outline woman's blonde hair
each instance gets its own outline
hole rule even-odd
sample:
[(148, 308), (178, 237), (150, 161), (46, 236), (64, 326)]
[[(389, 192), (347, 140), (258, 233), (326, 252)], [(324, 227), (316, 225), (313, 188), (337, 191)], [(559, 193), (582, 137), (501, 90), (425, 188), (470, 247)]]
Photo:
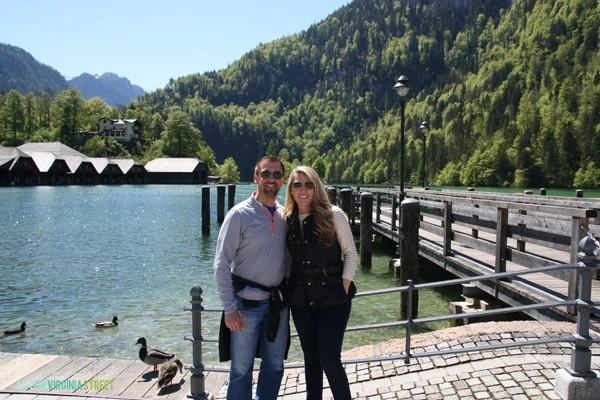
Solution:
[(335, 228), (333, 220), (332, 206), (323, 182), (315, 170), (308, 166), (298, 166), (291, 171), (288, 181), (286, 192), (286, 198), (284, 212), (284, 216), (289, 217), (297, 207), (296, 203), (291, 193), (292, 189), (292, 185), (296, 180), (297, 174), (304, 174), (310, 182), (314, 183), (314, 193), (311, 207), (311, 211), (313, 215), (313, 230), (321, 242), (328, 246), (333, 245), (335, 238)]

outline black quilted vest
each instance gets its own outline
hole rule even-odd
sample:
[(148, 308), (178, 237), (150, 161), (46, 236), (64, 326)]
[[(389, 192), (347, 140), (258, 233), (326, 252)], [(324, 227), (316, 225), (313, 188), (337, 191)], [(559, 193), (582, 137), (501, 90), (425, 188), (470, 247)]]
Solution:
[(343, 304), (349, 299), (343, 288), (342, 281), (343, 262), (341, 257), (342, 253), (339, 243), (336, 239), (331, 247), (326, 246), (319, 242), (318, 238), (313, 232), (313, 216), (309, 215), (301, 224), (299, 220), (297, 209), (287, 219), (287, 248), (293, 259), (290, 278), (286, 287), (289, 302), (293, 306), (303, 306), (309, 308), (326, 308), (338, 306)]

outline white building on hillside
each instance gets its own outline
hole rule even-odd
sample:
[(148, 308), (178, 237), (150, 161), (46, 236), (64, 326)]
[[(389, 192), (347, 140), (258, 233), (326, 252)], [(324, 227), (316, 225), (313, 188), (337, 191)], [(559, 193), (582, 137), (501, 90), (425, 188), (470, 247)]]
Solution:
[(136, 119), (118, 119), (102, 118), (98, 120), (99, 130), (98, 132), (101, 137), (111, 137), (122, 143), (140, 139), (143, 129), (142, 124)]

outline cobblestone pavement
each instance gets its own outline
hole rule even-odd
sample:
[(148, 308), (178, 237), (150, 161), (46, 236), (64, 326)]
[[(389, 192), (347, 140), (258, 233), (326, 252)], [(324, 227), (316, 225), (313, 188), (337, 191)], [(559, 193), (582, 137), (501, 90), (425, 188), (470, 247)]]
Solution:
[[(345, 364), (354, 400), (410, 399), (417, 400), (478, 400), (483, 399), (506, 400), (532, 399), (541, 400), (559, 400), (554, 383), (557, 371), (570, 364), (572, 343), (566, 342), (557, 342), (499, 349), (484, 349), (461, 353), (430, 356), (423, 356), (424, 352), (442, 351), (507, 344), (540, 339), (570, 337), (575, 331), (575, 325), (570, 323), (523, 321), (482, 323), (447, 329), (414, 336), (411, 341), (411, 354), (418, 355), (406, 365), (403, 359), (386, 359), (404, 353), (404, 339), (397, 339), (348, 351), (343, 354), (343, 360), (362, 360), (373, 357), (381, 357), (381, 360)], [(298, 400), (306, 398), (304, 376), (301, 369), (287, 369), (282, 383), (279, 399)], [(592, 348), (592, 370), (598, 373), (600, 369), (600, 345), (595, 342)], [(323, 399), (333, 399), (326, 380)], [(226, 398), (226, 385), (214, 397), (218, 400)]]

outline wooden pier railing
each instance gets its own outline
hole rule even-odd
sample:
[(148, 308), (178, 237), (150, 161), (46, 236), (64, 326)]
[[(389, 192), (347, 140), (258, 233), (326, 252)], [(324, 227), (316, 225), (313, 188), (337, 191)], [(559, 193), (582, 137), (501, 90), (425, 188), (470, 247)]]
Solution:
[[(586, 236), (599, 237), (598, 213), (600, 201), (587, 199), (525, 194), (507, 194), (466, 191), (407, 189), (402, 199), (398, 190), (375, 188), (353, 188), (351, 204), (342, 205), (353, 223), (360, 226), (361, 238), (372, 231), (394, 241), (402, 249), (403, 242), (418, 237), (414, 252), (461, 278), (494, 272), (500, 273), (564, 263), (574, 263), (577, 259), (579, 241)], [(570, 270), (552, 270), (542, 274), (533, 274), (525, 287), (509, 280), (481, 283), (479, 288), (503, 302), (515, 306), (524, 304), (549, 295), (574, 300), (577, 294), (577, 275)], [(408, 230), (402, 223), (403, 214), (402, 207), (407, 201), (418, 202), (418, 224)], [(577, 314), (574, 306), (560, 311), (560, 315), (531, 315), (538, 319), (573, 317)], [(367, 218), (361, 216), (362, 196), (368, 192), (374, 204), (368, 206), (372, 214)], [(595, 274), (593, 293), (600, 295), (600, 285)], [(363, 219), (372, 225), (367, 228), (361, 225)], [(407, 262), (400, 251), (400, 265)], [(369, 256), (361, 253), (361, 260)], [(407, 279), (415, 279), (414, 272)], [(339, 191), (351, 191), (348, 187)]]

